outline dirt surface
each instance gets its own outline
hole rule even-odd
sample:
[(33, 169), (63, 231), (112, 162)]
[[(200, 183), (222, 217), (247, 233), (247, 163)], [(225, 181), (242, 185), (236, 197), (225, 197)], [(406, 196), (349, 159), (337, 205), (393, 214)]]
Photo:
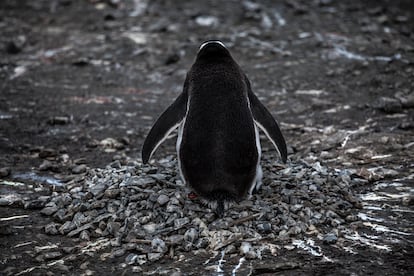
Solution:
[[(45, 235), (44, 227), (53, 219), (38, 212), (43, 206), (32, 201), (59, 189), (52, 181), (66, 181), (91, 168), (104, 167), (116, 159), (125, 164), (132, 159), (139, 159), (142, 142), (152, 123), (181, 91), (184, 78), (202, 42), (209, 39), (221, 39), (250, 78), (255, 92), (278, 120), (287, 142), (291, 160), (317, 161), (336, 169), (355, 169), (366, 184), (353, 187), (363, 200), (375, 202), (377, 209), (367, 209), (369, 214), (375, 214), (389, 232), (365, 222), (364, 227), (374, 235), (381, 233), (379, 243), (387, 245), (388, 250), (362, 243), (352, 252), (346, 252), (336, 244), (321, 244), (321, 249), (331, 261), (299, 248), (292, 249), (283, 241), (277, 255), (266, 259), (250, 261), (235, 275), (327, 275), (331, 274), (346, 275), (408, 275), (414, 271), (413, 230), (414, 116), (414, 4), (410, 1), (263, 1), (259, 2), (241, 1), (80, 1), (72, 0), (40, 1), (16, 1), (2, 0), (0, 4), (0, 190), (3, 199), (0, 209), (0, 273), (21, 275), (70, 274), (77, 275), (134, 273), (134, 269), (123, 264), (125, 257), (104, 258), (96, 252), (69, 259), (62, 266), (56, 260), (71, 254), (75, 246), (85, 246), (85, 241), (60, 235)], [(156, 262), (143, 265), (136, 273), (171, 274), (176, 268), (184, 274), (230, 275), (238, 261), (228, 260), (223, 273), (204, 270), (204, 263), (210, 256), (187, 256), (182, 260), (164, 258)], [(35, 255), (44, 247), (54, 245), (61, 249), (59, 255), (40, 260)], [(157, 152), (154, 159), (174, 153), (174, 141), (168, 140)], [(14, 200), (7, 196), (17, 194), (25, 200)], [(264, 142), (264, 151), (272, 146)]]

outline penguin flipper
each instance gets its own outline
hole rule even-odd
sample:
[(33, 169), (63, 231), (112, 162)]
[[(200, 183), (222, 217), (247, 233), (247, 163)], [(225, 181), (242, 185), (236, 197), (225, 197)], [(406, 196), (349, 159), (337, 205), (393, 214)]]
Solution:
[(285, 140), (281, 131), (277, 123), (271, 114), (268, 110), (260, 101), (257, 97), (252, 91), (250, 85), (249, 80), (245, 77), (248, 88), (248, 95), (250, 106), (254, 119), (256, 125), (265, 133), (268, 138), (273, 144), (278, 151), (280, 155), (283, 162), (285, 163), (287, 159), (287, 149)]
[(168, 137), (181, 123), (186, 115), (187, 107), (187, 102), (188, 98), (186, 89), (178, 97), (162, 114), (157, 120), (151, 129), (149, 133), (144, 142), (142, 149), (142, 160), (145, 165), (148, 162), (150, 158), (155, 151)]

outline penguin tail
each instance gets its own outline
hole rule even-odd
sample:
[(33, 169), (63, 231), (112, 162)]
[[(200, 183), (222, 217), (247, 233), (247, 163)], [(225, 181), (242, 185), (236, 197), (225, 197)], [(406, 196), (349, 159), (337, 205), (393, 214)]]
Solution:
[(229, 202), (235, 202), (237, 198), (237, 197), (228, 191), (224, 190), (215, 190), (205, 197), (209, 202), (210, 207), (213, 207), (214, 211), (217, 216), (217, 217), (221, 218), (224, 216), (225, 210), (226, 210)]
[(217, 217), (222, 218), (224, 215), (225, 208), (224, 204), (224, 200), (222, 199), (218, 199), (217, 201), (217, 205), (215, 211), (215, 212), (217, 216)]

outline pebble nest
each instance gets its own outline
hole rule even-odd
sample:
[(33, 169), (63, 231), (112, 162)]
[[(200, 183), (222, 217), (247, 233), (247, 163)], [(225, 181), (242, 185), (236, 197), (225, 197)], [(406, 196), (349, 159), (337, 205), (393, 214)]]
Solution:
[(212, 253), (222, 252), (236, 254), (249, 259), (263, 258), (263, 254), (273, 254), (272, 242), (285, 241), (311, 235), (317, 235), (327, 243), (335, 243), (342, 231), (346, 232), (346, 224), (357, 220), (357, 209), (361, 207), (360, 201), (353, 193), (351, 187), (354, 182), (351, 171), (327, 168), (318, 162), (310, 164), (303, 161), (291, 161), (287, 164), (276, 163), (270, 153), (264, 153), (262, 160), (264, 176), (262, 188), (250, 198), (234, 204), (225, 212), (224, 218), (217, 218), (213, 211), (199, 200), (188, 197), (190, 190), (184, 185), (177, 172), (177, 161), (173, 155), (159, 161), (154, 165), (143, 165), (136, 161), (125, 164), (115, 161), (103, 169), (89, 169), (83, 177), (72, 179), (60, 190), (54, 192), (41, 212), (54, 218), (54, 222), (45, 226), (45, 233), (53, 235), (61, 234), (86, 240), (105, 238), (108, 246), (112, 247), (110, 255), (114, 257), (125, 256), (125, 263), (129, 265), (142, 264), (160, 259), (165, 255), (173, 257), (181, 252)]

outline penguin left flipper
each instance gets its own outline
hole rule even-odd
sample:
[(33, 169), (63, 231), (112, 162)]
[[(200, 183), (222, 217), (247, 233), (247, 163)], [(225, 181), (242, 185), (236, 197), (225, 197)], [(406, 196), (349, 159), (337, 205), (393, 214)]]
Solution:
[(285, 140), (279, 127), (277, 123), (271, 114), (252, 91), (251, 88), (250, 83), (247, 77), (245, 77), (246, 82), (248, 89), (247, 89), (250, 106), (256, 125), (265, 133), (268, 138), (273, 144), (278, 151), (281, 157), (283, 162), (285, 163), (287, 159), (287, 149)]
[(180, 124), (183, 120), (186, 114), (187, 108), (188, 93), (185, 88), (184, 91), (179, 96), (162, 114), (157, 120), (154, 125), (151, 129), (149, 133), (144, 142), (142, 150), (142, 160), (144, 164), (146, 164), (156, 149), (160, 146), (163, 141), (167, 139), (171, 132), (175, 130)]

